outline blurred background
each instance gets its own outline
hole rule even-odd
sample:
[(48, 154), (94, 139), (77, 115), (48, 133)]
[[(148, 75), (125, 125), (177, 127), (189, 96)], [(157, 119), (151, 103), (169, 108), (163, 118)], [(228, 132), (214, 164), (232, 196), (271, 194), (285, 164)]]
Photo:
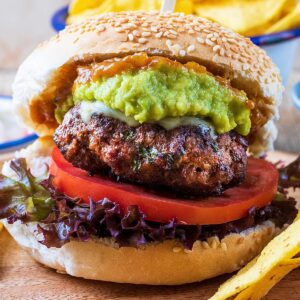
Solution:
[[(291, 152), (300, 152), (300, 103), (297, 111), (295, 104), (292, 100), (293, 88), (300, 79), (300, 45), (298, 36), (300, 36), (300, 4), (295, 0), (266, 0), (262, 1), (230, 0), (217, 1), (191, 0), (178, 0), (176, 10), (184, 10), (188, 13), (196, 13), (211, 18), (215, 18), (220, 22), (237, 30), (246, 35), (261, 36), (254, 41), (261, 44), (269, 44), (264, 46), (280, 66), (286, 87), (283, 103), (281, 107), (281, 118), (278, 124), (279, 130), (279, 137), (276, 143), (276, 149)], [(11, 96), (11, 85), (17, 68), (22, 61), (35, 47), (38, 43), (48, 38), (56, 32), (53, 26), (57, 29), (63, 27), (66, 10), (59, 10), (71, 2), (67, 0), (0, 0), (1, 5), (0, 18), (0, 95)], [(67, 20), (74, 23), (83, 18), (103, 11), (141, 8), (158, 9), (161, 1), (157, 0), (150, 1), (114, 0), (107, 1), (93, 0), (80, 0), (72, 3), (71, 10), (71, 17)], [(3, 113), (5, 105), (0, 104), (0, 122), (4, 132), (7, 123), (3, 123), (5, 118)], [(250, 15), (243, 17), (244, 12), (250, 13), (252, 9), (256, 17)], [(251, 2), (255, 2), (257, 6), (250, 7), (246, 6)], [(51, 25), (51, 19), (55, 13), (54, 24)], [(276, 31), (285, 31), (285, 33), (277, 35)], [(232, 24), (233, 19), (238, 21)], [(262, 18), (267, 18), (263, 23)], [(266, 33), (272, 34), (266, 37)], [(244, 6), (240, 5), (243, 1)], [(257, 20), (261, 21), (259, 25)]]

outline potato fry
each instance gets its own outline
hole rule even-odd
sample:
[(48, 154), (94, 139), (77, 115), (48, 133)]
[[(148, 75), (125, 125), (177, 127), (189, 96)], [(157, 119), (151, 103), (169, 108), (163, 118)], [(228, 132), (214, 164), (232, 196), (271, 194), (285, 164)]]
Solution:
[(276, 23), (271, 26), (266, 32), (267, 33), (272, 33), (280, 31), (282, 31), (294, 28), (298, 26), (300, 26), (300, 4), (299, 2), (293, 11), (292, 11), (287, 15)]
[(242, 34), (251, 35), (262, 33), (264, 30), (265, 25), (269, 24), (280, 17), (282, 11), (285, 5), (289, 0), (264, 0), (266, 1), (254, 0), (250, 1), (246, 0), (237, 1), (233, 0), (216, 1), (207, 0), (196, 4), (195, 10), (198, 15), (210, 19), (228, 27)]
[[(242, 269), (234, 276), (222, 285), (216, 293), (210, 300), (224, 300), (243, 292), (248, 294), (247, 289), (251, 288), (256, 291), (257, 286), (266, 284), (265, 293), (273, 286), (273, 283), (260, 283), (265, 278), (269, 280), (271, 279), (270, 274), (277, 274), (275, 270), (279, 270), (279, 273), (273, 278), (280, 280), (283, 276), (296, 267), (300, 266), (300, 258), (291, 259), (294, 257), (300, 252), (300, 238), (299, 234), (300, 230), (300, 219), (299, 217), (279, 235), (272, 240), (263, 250), (260, 255), (250, 262), (247, 266)], [(248, 298), (242, 298), (242, 296), (238, 296), (239, 300)], [(252, 298), (256, 300), (260, 298)]]
[(0, 232), (3, 228), (3, 225), (0, 221)]

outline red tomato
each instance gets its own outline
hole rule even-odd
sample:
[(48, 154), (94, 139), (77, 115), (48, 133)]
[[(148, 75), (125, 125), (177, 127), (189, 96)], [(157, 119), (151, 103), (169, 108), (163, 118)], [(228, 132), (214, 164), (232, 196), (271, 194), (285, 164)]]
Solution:
[(70, 162), (67, 162), (56, 147), (52, 154), (53, 163), (50, 168), (50, 172), (54, 177), (54, 185), (62, 192), (69, 196), (81, 198), (83, 201), (88, 202), (90, 197), (95, 200), (99, 200), (105, 197), (114, 202), (118, 203), (125, 211), (129, 205), (138, 205), (145, 214), (148, 220), (163, 222), (167, 222), (174, 218), (183, 223), (188, 224), (220, 224), (239, 219), (246, 216), (250, 208), (255, 207), (263, 207), (269, 204), (272, 200), (277, 190), (278, 178), (278, 173), (275, 167), (270, 163), (265, 160), (250, 158), (248, 162), (248, 167), (246, 179), (240, 186), (228, 189), (220, 196), (209, 197), (190, 200), (178, 198), (169, 198), (150, 191), (140, 186), (124, 183), (118, 183), (106, 178), (96, 176), (90, 177), (85, 170), (73, 167)]

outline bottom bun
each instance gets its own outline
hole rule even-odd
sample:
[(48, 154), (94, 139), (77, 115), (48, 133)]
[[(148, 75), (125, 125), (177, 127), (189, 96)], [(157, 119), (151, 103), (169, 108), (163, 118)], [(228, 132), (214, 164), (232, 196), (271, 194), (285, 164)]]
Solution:
[(198, 241), (194, 243), (192, 250), (184, 250), (181, 244), (176, 239), (159, 243), (151, 243), (141, 248), (125, 247), (118, 248), (112, 239), (95, 239), (84, 243), (74, 239), (60, 248), (49, 248), (39, 243), (36, 231), (37, 223), (22, 224), (18, 221), (12, 225), (4, 223), (7, 229), (17, 242), (23, 248), (37, 261), (49, 267), (71, 275), (88, 279), (125, 283), (157, 285), (176, 285), (200, 281), (237, 270), (243, 266), (254, 257), (261, 252), (262, 248), (272, 239), (278, 230), (273, 223), (269, 221), (238, 234), (229, 234), (221, 240), (215, 237), (203, 242)]

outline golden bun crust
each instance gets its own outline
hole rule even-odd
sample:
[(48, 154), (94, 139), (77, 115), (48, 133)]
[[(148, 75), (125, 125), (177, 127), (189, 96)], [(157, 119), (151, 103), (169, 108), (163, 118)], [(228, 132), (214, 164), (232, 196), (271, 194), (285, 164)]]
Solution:
[(80, 60), (87, 56), (98, 60), (140, 52), (145, 52), (151, 55), (161, 55), (182, 61), (195, 61), (205, 66), (214, 74), (231, 78), (232, 85), (237, 88), (245, 90), (249, 97), (255, 101), (261, 101), (258, 105), (270, 123), (262, 128), (253, 141), (253, 150), (259, 152), (271, 146), (276, 135), (276, 130), (272, 120), (277, 117), (279, 104), (282, 97), (282, 85), (277, 68), (263, 50), (253, 44), (250, 40), (207, 20), (194, 16), (185, 16), (175, 13), (160, 14), (153, 12), (124, 12), (122, 13), (112, 13), (91, 18), (80, 24), (71, 25), (47, 42), (39, 46), (24, 62), (19, 69), (13, 87), (13, 96), (17, 111), (25, 123), (42, 136), (51, 135), (54, 129), (33, 121), (30, 116), (30, 104), (34, 97), (38, 96), (46, 87), (54, 73), (58, 68), (75, 59)]
[(49, 248), (39, 243), (35, 233), (37, 223), (22, 224), (18, 221), (12, 225), (3, 222), (6, 228), (17, 242), (23, 248), (37, 261), (60, 272), (88, 279), (126, 283), (156, 285), (178, 285), (188, 283), (197, 282), (226, 273), (230, 273), (240, 268), (261, 252), (262, 248), (274, 237), (276, 230), (274, 223), (269, 221), (261, 225), (238, 234), (230, 234), (220, 241), (216, 238), (211, 238), (204, 242), (195, 242), (191, 251), (184, 250), (180, 244), (174, 240), (167, 241), (160, 243), (153, 243), (141, 248), (125, 247), (119, 248), (115, 246), (112, 239), (100, 239), (81, 242), (74, 240), (60, 248)]

